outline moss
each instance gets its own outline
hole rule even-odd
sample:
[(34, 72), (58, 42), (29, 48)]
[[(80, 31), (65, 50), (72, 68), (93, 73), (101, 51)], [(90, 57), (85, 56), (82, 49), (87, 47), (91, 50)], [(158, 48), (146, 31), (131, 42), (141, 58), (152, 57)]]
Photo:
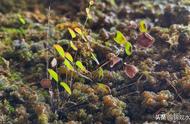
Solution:
[(1, 0), (0, 3), (0, 12), (5, 13), (13, 11), (18, 11), (22, 9), (25, 9), (26, 7), (26, 0), (20, 0), (22, 1), (14, 0), (7, 0), (9, 1), (5, 0)]
[(25, 30), (21, 28), (15, 29), (17, 28), (1, 28), (0, 31), (2, 32), (6, 32), (4, 33), (9, 34), (9, 37), (13, 39), (17, 38), (21, 38), (25, 36)]
[(11, 73), (10, 80), (15, 82), (16, 81), (21, 81), (22, 79), (22, 74), (19, 72), (15, 70), (11, 70)]
[(48, 124), (48, 116), (46, 114), (42, 113), (43, 114), (38, 115), (38, 124)]

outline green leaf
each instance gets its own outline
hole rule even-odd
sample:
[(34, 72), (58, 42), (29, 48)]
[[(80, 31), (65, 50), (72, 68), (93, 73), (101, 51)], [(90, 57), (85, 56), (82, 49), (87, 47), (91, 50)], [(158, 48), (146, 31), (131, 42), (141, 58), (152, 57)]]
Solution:
[(63, 49), (60, 45), (56, 44), (54, 45), (53, 46), (59, 54), (60, 56), (64, 58), (65, 57), (65, 53)]
[(98, 74), (99, 78), (103, 78), (104, 76), (104, 72), (102, 67), (101, 66), (98, 70)]
[(146, 24), (144, 20), (141, 20), (139, 23), (139, 28), (140, 32), (142, 32), (143, 33), (148, 31)]
[(97, 83), (98, 86), (108, 93), (112, 92), (111, 91), (109, 87), (109, 86), (106, 85), (102, 83)]
[(82, 30), (80, 28), (76, 28), (74, 29), (79, 35), (83, 36)]
[(24, 18), (20, 15), (18, 15), (19, 22), (24, 25), (26, 24), (26, 22)]
[(92, 57), (93, 60), (99, 65), (100, 64), (94, 53), (91, 53)]
[(71, 54), (68, 52), (67, 53), (66, 51), (65, 56), (70, 62), (73, 62), (73, 58)]
[(110, 0), (110, 2), (112, 6), (116, 6), (115, 0)]
[(77, 51), (79, 49), (72, 43), (74, 42), (70, 41), (70, 45), (73, 50)]
[(67, 59), (65, 59), (64, 62), (64, 64), (69, 70), (74, 71), (74, 68), (73, 67)]
[(63, 82), (61, 82), (60, 85), (66, 90), (69, 95), (71, 95), (71, 90), (67, 83)]
[(81, 71), (86, 72), (87, 72), (86, 68), (85, 67), (82, 63), (81, 61), (77, 61), (76, 64), (78, 68), (80, 68)]
[(88, 8), (86, 8), (86, 11), (88, 19), (92, 19), (93, 18), (90, 12), (90, 9)]
[(48, 69), (48, 72), (53, 79), (57, 82), (58, 82), (58, 74), (52, 69)]
[(125, 36), (119, 31), (116, 32), (116, 37), (114, 39), (119, 45), (123, 45), (127, 42)]
[(74, 29), (68, 28), (70, 34), (72, 38), (75, 38), (76, 37), (76, 33), (72, 30)]
[(128, 56), (130, 56), (132, 53), (132, 46), (130, 42), (126, 42), (125, 47), (125, 51)]

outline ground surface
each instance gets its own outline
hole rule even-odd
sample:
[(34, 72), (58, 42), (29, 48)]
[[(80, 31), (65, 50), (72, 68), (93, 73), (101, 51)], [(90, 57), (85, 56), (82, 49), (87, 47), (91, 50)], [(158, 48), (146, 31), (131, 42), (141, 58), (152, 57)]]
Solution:
[[(98, 0), (93, 2), (90, 8), (88, 0), (54, 0), (50, 1), (8, 0), (1, 0), (0, 3), (0, 123), (5, 124), (65, 124), (143, 124), (154, 124), (171, 123), (190, 124), (190, 118), (190, 24), (190, 2), (187, 0), (144, 0), (146, 1), (135, 0)], [(117, 31), (122, 32), (128, 42), (132, 43), (132, 55), (127, 55), (124, 46), (115, 42), (116, 34)], [(52, 45), (58, 44), (69, 54), (74, 57), (73, 63), (71, 57), (62, 58)], [(47, 69), (53, 69), (58, 75), (59, 79), (58, 83), (48, 75)], [(66, 92), (60, 82), (65, 81), (71, 89), (71, 95), (68, 87)], [(148, 31), (142, 31), (140, 23), (144, 19)], [(78, 67), (75, 63), (78, 59), (82, 63), (86, 69)], [(185, 116), (182, 118), (174, 118), (174, 114)], [(89, 13), (87, 15), (85, 8), (89, 8)], [(71, 65), (65, 63), (66, 59)], [(72, 38), (71, 34), (77, 34)], [(74, 45), (74, 48), (71, 44), (71, 40)], [(70, 34), (68, 29), (71, 29)]]

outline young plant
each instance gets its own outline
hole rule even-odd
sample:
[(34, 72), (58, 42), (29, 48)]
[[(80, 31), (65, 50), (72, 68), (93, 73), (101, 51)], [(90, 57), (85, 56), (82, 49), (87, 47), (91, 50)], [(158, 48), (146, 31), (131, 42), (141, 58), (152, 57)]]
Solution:
[(83, 65), (81, 61), (76, 61), (76, 65), (81, 71), (86, 73), (87, 72), (88, 72), (84, 65)]
[(148, 30), (146, 24), (144, 20), (141, 20), (139, 23), (139, 29), (141, 33), (145, 33), (149, 31)]
[(49, 74), (55, 81), (60, 84), (60, 86), (62, 86), (65, 90), (67, 93), (71, 95), (71, 90), (68, 84), (64, 82), (61, 82), (59, 83), (58, 76), (58, 75), (54, 70), (50, 69), (48, 69)]
[[(70, 62), (68, 62), (71, 61), (73, 61), (73, 59), (71, 55), (67, 52), (63, 52), (65, 51), (63, 49), (60, 45), (56, 44), (52, 47), (54, 47), (61, 57), (65, 58), (64, 63), (67, 67), (69, 69), (74, 70), (72, 66), (71, 64), (70, 66)], [(68, 91), (66, 92), (71, 95), (71, 90), (69, 86), (64, 82), (59, 83), (59, 76), (58, 75), (53, 69), (48, 69), (48, 72), (51, 77), (56, 81), (57, 84), (58, 82), (60, 85), (61, 86), (66, 90), (64, 91)], [(68, 61), (67, 59), (70, 59), (68, 60), (70, 61)]]
[(132, 55), (132, 44), (128, 41), (126, 39), (124, 35), (119, 31), (118, 32), (117, 30), (116, 35), (114, 39), (114, 41), (120, 45), (125, 47), (125, 51), (128, 56)]
[(89, 19), (93, 19), (93, 18), (90, 12), (91, 8), (94, 4), (94, 1), (92, 0), (89, 1), (89, 5), (86, 9), (86, 13), (87, 15), (84, 25), (85, 28), (87, 22), (88, 22)]

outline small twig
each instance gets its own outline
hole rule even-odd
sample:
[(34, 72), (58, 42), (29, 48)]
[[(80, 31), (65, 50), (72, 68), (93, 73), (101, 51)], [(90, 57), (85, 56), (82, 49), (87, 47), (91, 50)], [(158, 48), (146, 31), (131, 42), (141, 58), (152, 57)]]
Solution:
[(92, 82), (94, 81), (90, 78), (74, 70), (74, 72), (78, 74), (80, 76)]
[(183, 99), (179, 94), (177, 90), (173, 84), (170, 82), (172, 81), (170, 81), (167, 79), (166, 78), (167, 83), (173, 88), (177, 96), (178, 96), (183, 103), (184, 100)]
[(96, 72), (99, 68), (105, 67), (103, 66), (107, 65), (110, 61), (111, 60), (107, 61), (101, 65), (95, 70), (90, 73)]

